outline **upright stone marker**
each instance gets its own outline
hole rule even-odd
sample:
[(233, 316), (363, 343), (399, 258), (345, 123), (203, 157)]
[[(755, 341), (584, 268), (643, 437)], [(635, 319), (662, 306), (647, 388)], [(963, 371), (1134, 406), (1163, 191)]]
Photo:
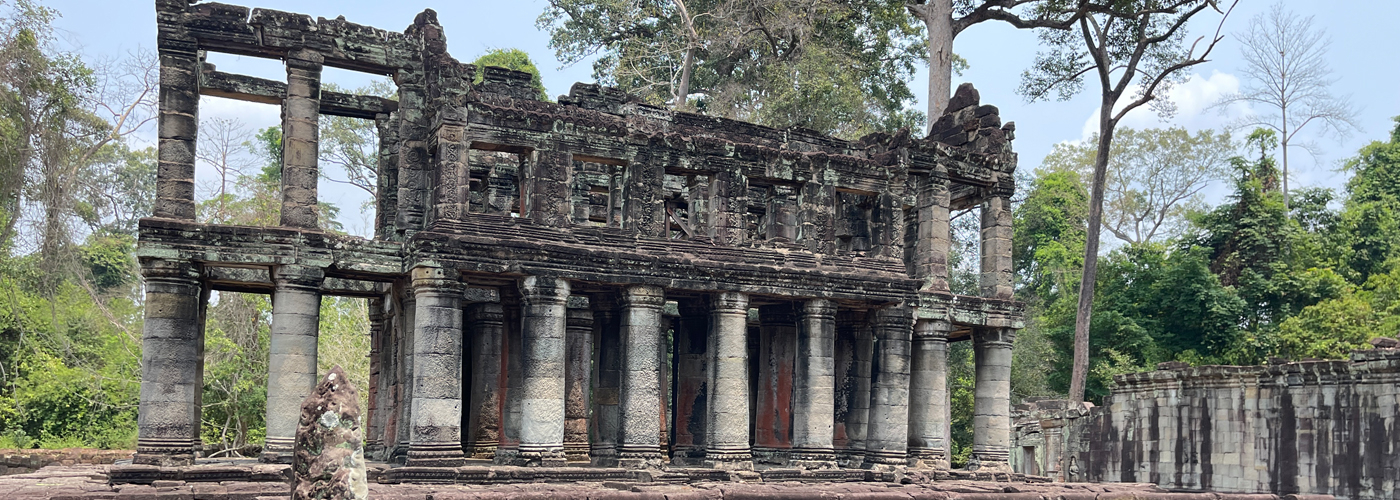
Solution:
[(293, 467), (292, 500), (313, 499), (365, 499), (369, 497), (363, 448), (358, 392), (350, 383), (340, 367), (336, 366), (304, 401), (296, 434)]

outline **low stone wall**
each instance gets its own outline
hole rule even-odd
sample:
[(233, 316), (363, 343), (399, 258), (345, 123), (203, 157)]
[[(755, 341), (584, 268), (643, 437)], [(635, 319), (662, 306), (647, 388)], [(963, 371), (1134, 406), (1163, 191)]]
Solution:
[[(1171, 489), (1288, 494), (1330, 494), (1340, 498), (1362, 500), (1398, 498), (1396, 484), (1400, 476), (1400, 429), (1396, 429), (1400, 405), (1400, 349), (1354, 351), (1350, 360), (1293, 362), (1264, 366), (1189, 366), (1164, 362), (1157, 371), (1119, 376), (1103, 408), (1044, 400), (1021, 406), (1015, 412), (1013, 459), (1017, 471), (1087, 482), (1149, 482)], [(1060, 447), (1070, 447), (1069, 463), (1062, 463)]]
[(51, 450), (29, 449), (0, 449), (0, 475), (21, 474), (32, 472), (42, 467), (53, 465), (71, 466), (76, 465), (98, 465), (111, 464), (116, 461), (130, 459), (135, 452), (130, 450), (109, 450), (78, 448)]

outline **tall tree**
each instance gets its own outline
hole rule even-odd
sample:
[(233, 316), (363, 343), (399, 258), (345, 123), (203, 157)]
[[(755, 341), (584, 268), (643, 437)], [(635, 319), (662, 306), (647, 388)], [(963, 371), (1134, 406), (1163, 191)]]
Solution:
[[(1117, 131), (1107, 170), (1105, 189), (1103, 228), (1126, 243), (1140, 243), (1162, 239), (1179, 234), (1186, 224), (1188, 212), (1205, 207), (1200, 193), (1211, 181), (1227, 178), (1236, 145), (1229, 134), (1205, 130), (1192, 134), (1181, 128), (1173, 127), (1165, 129), (1124, 129)], [(1075, 172), (1087, 183), (1093, 174), (1097, 140), (1096, 136), (1085, 143), (1057, 143), (1044, 161), (1042, 168)]]
[(552, 0), (536, 24), (550, 32), (551, 46), (566, 65), (596, 56), (593, 75), (603, 84), (615, 85), (651, 103), (679, 108), (694, 105), (700, 112), (778, 127), (800, 126), (847, 137), (857, 137), (868, 132), (923, 125), (924, 114), (904, 108), (915, 99), (906, 82), (926, 55), (920, 27), (910, 22), (902, 0), (818, 1), (801, 3), (778, 0), (694, 0), (683, 2), (668, 0)]
[(1278, 2), (1267, 11), (1251, 18), (1247, 30), (1237, 35), (1242, 42), (1241, 52), (1245, 61), (1244, 84), (1239, 92), (1224, 96), (1217, 106), (1241, 103), (1262, 108), (1240, 122), (1241, 128), (1267, 127), (1278, 132), (1282, 148), (1282, 185), (1285, 207), (1289, 206), (1289, 145), (1297, 145), (1312, 153), (1316, 147), (1307, 143), (1295, 143), (1294, 138), (1308, 125), (1317, 123), (1324, 133), (1331, 133), (1341, 140), (1360, 128), (1356, 119), (1357, 112), (1347, 98), (1333, 95), (1329, 87), (1337, 80), (1331, 74), (1326, 53), (1331, 41), (1322, 31), (1313, 27), (1311, 16), (1300, 17), (1284, 9), (1284, 3)]
[[(1127, 113), (1149, 104), (1162, 113), (1170, 113), (1173, 107), (1159, 96), (1173, 84), (1184, 80), (1183, 70), (1202, 63), (1221, 39), (1220, 30), (1234, 4), (1222, 13), (1221, 24), (1202, 48), (1203, 37), (1185, 46), (1186, 26), (1190, 19), (1210, 8), (1220, 11), (1214, 0), (1066, 0), (1061, 4), (1046, 6), (1058, 9), (1060, 19), (1078, 15), (1077, 30), (1041, 29), (1041, 41), (1051, 49), (1038, 54), (1033, 68), (1025, 71), (1019, 91), (1031, 102), (1050, 98), (1053, 93), (1061, 99), (1068, 99), (1082, 90), (1086, 75), (1094, 74), (1100, 86), (1099, 133), (1091, 189), (1088, 227), (1098, 228), (1102, 223), (1106, 176), (1116, 126)], [(1088, 363), (1088, 339), (1100, 240), (1098, 230), (1090, 230), (1087, 235), (1078, 309), (1076, 313), (1073, 372), (1069, 398), (1082, 402)], [(1136, 90), (1127, 102), (1119, 102), (1131, 90)]]
[(1043, 0), (906, 0), (906, 7), (911, 14), (923, 22), (927, 33), (929, 84), (927, 102), (929, 122), (935, 121), (945, 112), (952, 90), (951, 83), (953, 74), (967, 63), (953, 52), (954, 39), (964, 30), (975, 24), (991, 20), (1004, 21), (1020, 29), (1039, 28), (1068, 29), (1078, 17), (1053, 17), (1054, 10), (1044, 9), (1033, 9), (1027, 14), (1018, 13), (1015, 9), (1028, 4), (1034, 4)]

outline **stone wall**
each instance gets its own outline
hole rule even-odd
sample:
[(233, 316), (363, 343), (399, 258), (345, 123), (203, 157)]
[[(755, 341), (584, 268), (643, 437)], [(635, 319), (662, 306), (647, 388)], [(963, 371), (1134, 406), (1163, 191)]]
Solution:
[(96, 465), (111, 464), (116, 461), (130, 459), (134, 452), (130, 450), (106, 450), (75, 448), (54, 450), (22, 449), (0, 449), (0, 475), (21, 474), (32, 472), (42, 467), (57, 465), (67, 466), (78, 465)]
[[(1397, 499), (1396, 481), (1400, 476), (1400, 429), (1396, 428), (1400, 405), (1400, 349), (1387, 348), (1352, 352), (1350, 360), (1289, 362), (1265, 366), (1187, 366), (1181, 363), (1162, 363), (1157, 371), (1119, 376), (1104, 408), (1069, 405), (1062, 401), (1036, 401), (1017, 408), (1012, 461), (1020, 473), (1039, 467), (1041, 473), (1074, 481), (1103, 482), (1149, 482), (1171, 489), (1288, 494), (1329, 494), (1348, 499)], [(1069, 464), (1058, 463), (1060, 446), (1070, 446)]]

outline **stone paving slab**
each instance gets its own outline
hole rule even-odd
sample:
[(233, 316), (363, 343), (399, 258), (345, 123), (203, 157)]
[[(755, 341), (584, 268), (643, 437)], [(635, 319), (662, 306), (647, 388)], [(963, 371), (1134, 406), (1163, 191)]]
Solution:
[[(487, 484), (370, 484), (370, 498), (390, 500), (492, 500), (503, 499), (618, 500), (943, 500), (1332, 500), (1331, 496), (1298, 495), (1190, 493), (1170, 492), (1149, 484), (1013, 483), (966, 480), (935, 480), (913, 475), (901, 479), (910, 485), (899, 482), (822, 482), (783, 481), (666, 483), (654, 482), (576, 482)], [(189, 482), (177, 480), (156, 480), (148, 484), (109, 484), (106, 465), (48, 466), (32, 473), (0, 477), (0, 500), (44, 499), (55, 500), (254, 500), (287, 499), (291, 494), (287, 483), (264, 481)]]

